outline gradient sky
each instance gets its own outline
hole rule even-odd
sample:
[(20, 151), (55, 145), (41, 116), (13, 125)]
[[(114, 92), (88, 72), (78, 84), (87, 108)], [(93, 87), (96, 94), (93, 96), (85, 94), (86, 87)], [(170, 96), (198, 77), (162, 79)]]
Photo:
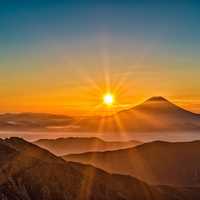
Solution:
[(18, 112), (22, 111), (63, 113), (68, 114), (88, 114), (92, 111), (98, 112), (97, 104), (101, 103), (101, 95), (108, 90), (110, 84), (110, 90), (115, 92), (117, 101), (116, 106), (120, 109), (134, 105), (151, 96), (162, 95), (181, 106), (196, 112), (200, 112), (200, 3), (190, 0), (158, 1), (140, 0), (136, 1), (116, 0), (98, 0), (78, 0), (61, 1), (42, 0), (14, 1), (1, 0), (0, 6), (0, 112)]

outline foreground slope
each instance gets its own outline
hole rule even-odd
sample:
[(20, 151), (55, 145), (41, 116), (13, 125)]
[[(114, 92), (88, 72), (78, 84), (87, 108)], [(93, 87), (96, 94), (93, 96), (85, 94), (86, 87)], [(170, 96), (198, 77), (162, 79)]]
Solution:
[(200, 186), (200, 141), (188, 142), (173, 143), (158, 141), (154, 142), (146, 143), (132, 148), (115, 151), (99, 152), (90, 152), (81, 154), (77, 154), (64, 156), (66, 160), (74, 161), (84, 163), (88, 163), (112, 173), (128, 174), (138, 178), (152, 184), (163, 184), (183, 186)]
[(88, 166), (75, 163), (67, 162), (36, 146), (18, 138), (13, 138), (0, 141), (0, 198), (4, 200), (75, 200), (130, 200), (134, 199), (143, 200), (191, 200), (200, 199), (199, 188), (184, 188), (158, 187), (149, 186), (143, 182), (131, 177), (118, 175), (112, 175), (91, 166)]
[(88, 138), (74, 137), (70, 137), (72, 138), (67, 138), (47, 139), (41, 139), (34, 142), (37, 145), (48, 150), (53, 153), (57, 155), (61, 155), (77, 153), (81, 153), (91, 151), (102, 151), (115, 150), (127, 148), (136, 146), (137, 145), (142, 144), (138, 141), (116, 142), (114, 141), (105, 141), (95, 137)]

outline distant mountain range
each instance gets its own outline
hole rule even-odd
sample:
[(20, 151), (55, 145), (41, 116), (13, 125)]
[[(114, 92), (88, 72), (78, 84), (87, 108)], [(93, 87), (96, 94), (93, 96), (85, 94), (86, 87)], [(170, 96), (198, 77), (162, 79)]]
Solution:
[(174, 185), (177, 186), (200, 186), (200, 141), (188, 142), (181, 142), (173, 143), (158, 141), (154, 141), (156, 142), (145, 143), (141, 145), (131, 148), (121, 150), (102, 152), (91, 152), (79, 154), (67, 155), (63, 157), (65, 160), (77, 162), (90, 164), (94, 166), (105, 170), (111, 173), (116, 173), (130, 175), (138, 178), (150, 184)]
[(66, 162), (62, 159), (53, 155), (47, 151), (40, 148), (33, 144), (29, 143), (22, 139), (18, 138), (9, 138), (11, 139), (0, 140), (0, 199), (5, 200), (131, 200), (135, 199), (140, 200), (196, 200), (200, 198), (200, 188), (175, 188), (167, 186), (151, 186), (135, 178), (128, 176), (107, 173), (99, 169), (86, 165), (70, 162)]
[(137, 141), (118, 142), (112, 141), (105, 141), (101, 139), (94, 137), (89, 138), (83, 137), (72, 137), (68, 138), (48, 139), (41, 139), (34, 142), (34, 143), (43, 148), (48, 150), (53, 153), (57, 155), (71, 154), (95, 151), (102, 151), (115, 150), (127, 148), (136, 146), (137, 145), (141, 144), (141, 142)]
[(152, 97), (141, 104), (134, 107), (130, 109), (121, 111), (111, 116), (104, 117), (100, 116), (94, 117), (71, 117), (63, 115), (59, 115), (30, 113), (6, 114), (0, 114), (0, 130), (21, 130), (44, 131), (73, 131), (82, 132), (80, 131), (89, 132), (155, 132), (160, 131), (158, 132), (167, 131), (171, 132), (178, 131), (191, 131), (195, 132), (200, 131), (200, 114), (196, 114), (185, 110), (179, 107), (162, 97)]
[(75, 118), (64, 115), (49, 114), (43, 113), (7, 113), (3, 114), (0, 114), (0, 129), (5, 130), (47, 130), (52, 127), (64, 127), (66, 126), (74, 123), (74, 119)]

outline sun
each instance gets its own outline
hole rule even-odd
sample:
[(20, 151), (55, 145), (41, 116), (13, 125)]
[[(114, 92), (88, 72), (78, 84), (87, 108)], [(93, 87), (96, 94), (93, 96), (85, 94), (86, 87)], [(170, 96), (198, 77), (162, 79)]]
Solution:
[(103, 98), (103, 102), (104, 104), (109, 106), (113, 104), (114, 102), (114, 96), (112, 94), (108, 93), (104, 95)]

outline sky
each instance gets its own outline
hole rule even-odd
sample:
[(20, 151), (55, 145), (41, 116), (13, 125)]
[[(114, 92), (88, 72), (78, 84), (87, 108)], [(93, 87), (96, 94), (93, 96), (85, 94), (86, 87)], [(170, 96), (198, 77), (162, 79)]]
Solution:
[(107, 92), (111, 92), (115, 95), (116, 103), (115, 108), (120, 110), (137, 104), (152, 96), (163, 96), (175, 103), (194, 112), (200, 113), (200, 28), (199, 24), (200, 18), (200, 2), (191, 0), (174, 1), (124, 0), (96, 0), (59, 0), (55, 1), (49, 0), (31, 0), (27, 1), (19, 0), (6, 1), (0, 0), (0, 108), (0, 112), (40, 112), (59, 113), (79, 115), (87, 115), (103, 112), (105, 108), (101, 105), (102, 101), (102, 95)]

